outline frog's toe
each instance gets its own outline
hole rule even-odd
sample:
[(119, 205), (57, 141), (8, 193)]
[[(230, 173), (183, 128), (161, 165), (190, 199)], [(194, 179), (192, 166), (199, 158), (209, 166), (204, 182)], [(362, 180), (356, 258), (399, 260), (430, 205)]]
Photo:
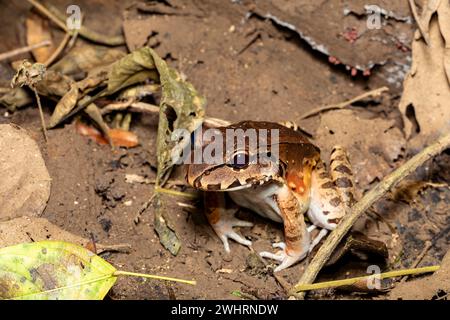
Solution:
[(286, 248), (286, 244), (283, 242), (277, 242), (279, 243), (274, 243), (273, 242), (272, 247), (282, 249), (280, 250), (285, 250)]
[(282, 261), (274, 270), (274, 272), (278, 272), (291, 266), (297, 262), (299, 260), (298, 257), (294, 257), (286, 255)]
[(222, 242), (223, 242), (224, 248), (227, 253), (231, 252), (228, 239), (232, 239), (237, 242), (243, 245), (250, 247), (252, 244), (252, 242), (244, 238), (232, 230), (228, 232), (224, 233), (219, 236)]
[(274, 272), (278, 272), (291, 266), (302, 259), (307, 255), (301, 252), (299, 253), (292, 253), (288, 254), (286, 250), (286, 244), (282, 242), (279, 243), (274, 243), (273, 246), (282, 249), (275, 254), (270, 252), (265, 251), (260, 253), (261, 257), (279, 261), (280, 263), (274, 270)]
[(252, 242), (246, 239), (233, 230), (233, 227), (251, 227), (254, 225), (250, 222), (240, 220), (234, 217), (227, 219), (222, 219), (216, 223), (213, 227), (215, 231), (223, 243), (226, 252), (229, 253), (230, 251), (230, 247), (228, 239), (232, 239), (237, 242), (243, 245), (250, 247), (252, 244)]
[(280, 251), (276, 253), (266, 252), (268, 251), (264, 251), (259, 253), (262, 258), (266, 258), (274, 260), (281, 262), (283, 261), (284, 257), (284, 251)]

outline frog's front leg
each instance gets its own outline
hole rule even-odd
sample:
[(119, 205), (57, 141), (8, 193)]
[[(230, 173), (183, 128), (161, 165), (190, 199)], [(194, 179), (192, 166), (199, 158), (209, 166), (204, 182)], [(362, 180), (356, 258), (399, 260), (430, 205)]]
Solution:
[(276, 272), (284, 269), (305, 258), (309, 251), (310, 237), (305, 223), (303, 214), (306, 210), (295, 195), (287, 186), (283, 186), (282, 190), (277, 194), (275, 198), (283, 220), (285, 241), (286, 242), (274, 243), (272, 247), (282, 249), (276, 253), (266, 252), (261, 252), (260, 255), (262, 257), (276, 260), (280, 262), (278, 266), (274, 271)]
[(208, 221), (216, 233), (223, 243), (225, 251), (229, 254), (230, 248), (228, 240), (230, 238), (243, 245), (248, 246), (252, 245), (251, 241), (244, 238), (233, 230), (233, 227), (251, 227), (254, 225), (250, 222), (241, 220), (236, 218), (235, 214), (237, 210), (229, 209), (225, 208), (225, 194), (222, 192), (207, 192), (205, 195), (205, 211)]

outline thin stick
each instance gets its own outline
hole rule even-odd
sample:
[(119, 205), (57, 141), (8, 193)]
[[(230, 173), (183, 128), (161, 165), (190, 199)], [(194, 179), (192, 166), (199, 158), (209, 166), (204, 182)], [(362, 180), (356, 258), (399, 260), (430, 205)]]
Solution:
[(391, 271), (379, 274), (380, 275), (372, 275), (357, 277), (346, 279), (330, 281), (312, 284), (297, 285), (295, 288), (296, 291), (305, 291), (322, 289), (341, 286), (348, 285), (352, 285), (358, 282), (366, 280), (374, 279), (382, 279), (402, 276), (407, 275), (412, 275), (433, 272), (437, 271), (441, 266), (428, 266), (428, 267), (400, 270)]
[(42, 47), (51, 45), (53, 43), (49, 40), (45, 40), (43, 41), (32, 45), (19, 48), (8, 52), (2, 53), (0, 55), (0, 61), (2, 61), (13, 57), (33, 50)]
[(123, 275), (127, 276), (140, 277), (155, 279), (162, 280), (178, 282), (192, 285), (196, 285), (196, 281), (194, 280), (187, 280), (174, 278), (162, 276), (153, 275), (147, 274), (130, 272), (126, 271), (121, 271), (119, 270), (114, 272), (113, 276), (118, 276)]
[(67, 31), (64, 37), (61, 42), (57, 48), (47, 60), (47, 61), (44, 62), (44, 65), (47, 67), (52, 64), (65, 48), (71, 36)]
[(64, 23), (49, 11), (47, 8), (37, 1), (33, 0), (26, 0), (47, 17), (59, 27), (65, 31), (66, 32), (68, 32), (69, 31), (65, 23)]
[(302, 120), (322, 112), (325, 111), (336, 109), (341, 109), (346, 107), (356, 102), (372, 96), (373, 97), (379, 96), (382, 93), (389, 90), (389, 88), (385, 87), (381, 87), (368, 92), (366, 92), (351, 99), (337, 104), (333, 104), (319, 107), (312, 110), (302, 115), (300, 118)]
[[(100, 34), (85, 27), (82, 25), (79, 31), (79, 35), (91, 41), (102, 44), (113, 46), (117, 46), (125, 44), (124, 36), (116, 36), (110, 37)], [(54, 8), (48, 9), (36, 0), (26, 0), (52, 21), (59, 27), (68, 33), (68, 29), (66, 25), (63, 21), (64, 20), (63, 16), (65, 16)]]
[(30, 86), (33, 91), (34, 91), (36, 98), (38, 106), (41, 122), (41, 124), (45, 141), (47, 144), (48, 140), (48, 139), (46, 127), (44, 116), (40, 100), (40, 98), (36, 89), (34, 86)]
[(412, 13), (418, 27), (419, 31), (423, 38), (426, 44), (429, 45), (430, 40), (429, 39), (428, 35), (423, 27), (420, 19), (417, 12), (414, 2), (414, 0), (408, 0)]
[[(411, 268), (416, 268), (417, 266), (421, 261), (425, 255), (431, 247), (432, 246), (432, 242), (431, 241), (427, 241), (422, 251), (417, 257), (411, 266)], [(405, 275), (401, 280), (402, 283), (406, 281), (409, 277), (409, 275)]]
[[(106, 106), (101, 109), (101, 113), (105, 114), (109, 113), (113, 111), (128, 110), (137, 112), (148, 113), (159, 113), (159, 106), (147, 103), (141, 102), (134, 102), (132, 100), (110, 104)], [(205, 117), (203, 122), (206, 126), (213, 127), (227, 126), (231, 124), (230, 122), (222, 119), (209, 117)]]
[(155, 187), (155, 192), (158, 193), (163, 193), (171, 195), (184, 197), (194, 199), (198, 198), (197, 197), (195, 194), (184, 192), (174, 190), (165, 188), (157, 187)]
[(345, 235), (357, 220), (372, 204), (378, 200), (389, 190), (404, 178), (413, 172), (426, 161), (437, 155), (450, 146), (450, 133), (446, 133), (429, 146), (424, 149), (382, 180), (378, 185), (365, 194), (363, 198), (353, 206), (336, 228), (328, 237), (320, 248), (303, 274), (297, 285), (291, 290), (291, 295), (295, 296), (298, 298), (304, 298), (304, 293), (297, 294), (297, 288), (303, 285), (312, 283), (334, 250)]

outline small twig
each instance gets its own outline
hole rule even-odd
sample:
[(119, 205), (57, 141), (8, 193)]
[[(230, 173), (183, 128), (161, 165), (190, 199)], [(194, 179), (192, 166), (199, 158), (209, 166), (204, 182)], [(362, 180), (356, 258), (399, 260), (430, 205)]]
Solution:
[(159, 107), (155, 105), (144, 103), (134, 103), (133, 99), (129, 99), (129, 100), (122, 102), (112, 103), (105, 106), (100, 110), (101, 114), (103, 115), (116, 111), (130, 110), (131, 111), (147, 113), (155, 113), (159, 112)]
[(38, 48), (51, 45), (53, 43), (49, 40), (44, 40), (44, 41), (28, 46), (23, 47), (16, 49), (3, 53), (0, 54), (0, 61), (2, 61), (13, 57), (22, 54), (33, 50)]
[(171, 195), (175, 196), (179, 196), (189, 198), (194, 199), (198, 198), (196, 197), (198, 196), (192, 193), (183, 192), (165, 188), (157, 187), (155, 187), (155, 192), (158, 193), (162, 193)]
[(129, 253), (131, 250), (131, 245), (126, 243), (122, 244), (116, 244), (110, 245), (98, 244), (99, 243), (96, 244), (97, 248), (97, 254), (100, 254), (106, 252), (116, 252)]
[(246, 45), (239, 50), (236, 54), (237, 55), (235, 56), (240, 55), (245, 51), (254, 43), (259, 39), (261, 38), (261, 34), (259, 32), (251, 38), (250, 41), (248, 41)]
[[(131, 100), (127, 101), (110, 104), (102, 108), (101, 111), (102, 114), (106, 114), (115, 111), (128, 110), (136, 112), (149, 113), (153, 114), (154, 113), (159, 113), (159, 106), (147, 103), (141, 102), (134, 102)], [(206, 126), (210, 127), (214, 127), (227, 126), (231, 124), (230, 122), (219, 118), (206, 117), (203, 122)]]
[(134, 221), (135, 225), (139, 224), (141, 215), (148, 209), (154, 200), (156, 193), (154, 193), (150, 198), (150, 199), (145, 202), (141, 207), (139, 211), (136, 215), (133, 221)]
[(47, 61), (44, 62), (44, 65), (47, 67), (51, 65), (61, 53), (63, 51), (67, 44), (71, 36), (67, 31), (64, 37), (61, 42), (57, 48), (47, 60)]
[(65, 23), (64, 23), (49, 11), (47, 8), (37, 1), (33, 0), (26, 0), (53, 22), (62, 29), (66, 32), (68, 32), (68, 29)]
[(372, 275), (357, 277), (346, 279), (338, 280), (323, 282), (312, 284), (297, 285), (295, 288), (296, 292), (305, 291), (323, 289), (347, 285), (353, 285), (359, 282), (366, 281), (372, 279), (381, 279), (397, 277), (405, 275), (412, 275), (433, 272), (437, 271), (441, 266), (429, 266), (427, 267), (417, 268), (391, 271), (383, 273), (376, 275)]
[[(57, 49), (53, 52), (51, 56), (44, 64), (47, 67), (52, 64), (66, 47), (68, 51), (74, 45), (78, 35), (79, 31), (80, 30), (76, 29), (70, 32), (68, 31), (67, 30), (64, 37)], [(81, 18), (79, 19), (82, 19), (82, 15)]]
[[(79, 34), (79, 29), (74, 29), (71, 34), (71, 38), (67, 46), (67, 51), (71, 49), (75, 44)], [(82, 26), (84, 16), (83, 15), (81, 12), (80, 21), (80, 22)]]
[(48, 139), (46, 127), (44, 116), (41, 104), (39, 95), (34, 85), (29, 87), (34, 91), (37, 102), (40, 116), (41, 124), (45, 141), (47, 144), (48, 140)]
[(408, 0), (412, 13), (418, 27), (419, 31), (423, 38), (426, 44), (429, 45), (430, 40), (429, 39), (428, 35), (423, 27), (420, 19), (417, 12), (414, 2), (414, 0)]
[(368, 97), (374, 97), (378, 96), (382, 93), (389, 90), (389, 88), (385, 87), (381, 87), (374, 90), (367, 92), (366, 92), (351, 99), (337, 104), (333, 104), (319, 107), (312, 110), (300, 116), (301, 121), (302, 120), (322, 112), (325, 111), (336, 109), (341, 109), (346, 107), (356, 102), (364, 99)]
[(336, 228), (327, 238), (314, 257), (296, 286), (291, 290), (291, 294), (299, 298), (304, 298), (304, 293), (297, 293), (297, 288), (306, 284), (311, 284), (327, 261), (334, 250), (345, 235), (350, 229), (360, 216), (395, 185), (404, 178), (413, 172), (426, 161), (437, 155), (450, 146), (450, 132), (439, 138), (432, 144), (424, 149), (382, 180), (378, 185), (365, 194), (363, 198), (353, 206)]
[[(83, 26), (79, 30), (79, 35), (91, 41), (102, 44), (112, 46), (117, 46), (125, 44), (125, 39), (121, 36), (117, 36), (109, 37), (91, 30)], [(69, 32), (68, 28), (64, 22), (64, 15), (55, 8), (53, 7), (47, 8), (37, 1), (35, 0), (26, 0), (52, 21), (59, 27), (66, 32)]]
[[(432, 242), (430, 241), (426, 241), (425, 245), (422, 251), (417, 257), (411, 266), (411, 268), (416, 268), (417, 266), (421, 261), (425, 255), (432, 246)], [(401, 280), (402, 283), (406, 281), (409, 277), (409, 275), (405, 275)]]

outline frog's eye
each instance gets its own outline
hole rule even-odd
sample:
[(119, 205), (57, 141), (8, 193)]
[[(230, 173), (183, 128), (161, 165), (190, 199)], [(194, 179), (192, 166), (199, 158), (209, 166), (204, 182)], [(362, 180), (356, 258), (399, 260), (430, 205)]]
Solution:
[(241, 169), (242, 169), (248, 166), (249, 162), (249, 156), (248, 154), (244, 152), (240, 152), (240, 153), (235, 154), (230, 164), (228, 164), (234, 168)]

